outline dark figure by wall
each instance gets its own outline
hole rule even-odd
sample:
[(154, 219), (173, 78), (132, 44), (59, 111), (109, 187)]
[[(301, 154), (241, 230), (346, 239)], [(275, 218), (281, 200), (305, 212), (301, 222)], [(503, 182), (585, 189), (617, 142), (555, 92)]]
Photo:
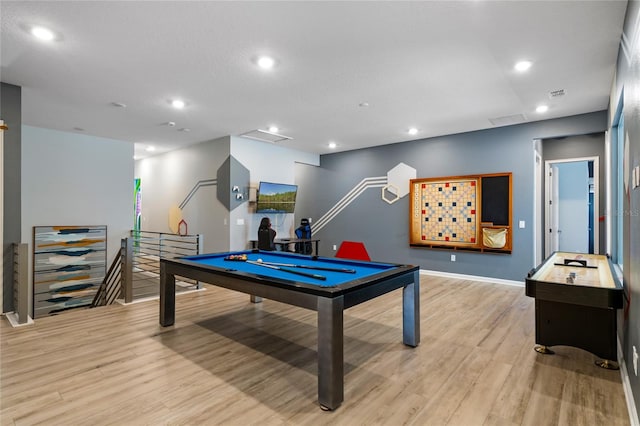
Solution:
[(271, 223), (269, 217), (262, 217), (258, 231), (258, 249), (262, 250), (271, 251), (275, 250), (275, 246), (274, 241), (276, 235), (276, 231), (271, 228)]

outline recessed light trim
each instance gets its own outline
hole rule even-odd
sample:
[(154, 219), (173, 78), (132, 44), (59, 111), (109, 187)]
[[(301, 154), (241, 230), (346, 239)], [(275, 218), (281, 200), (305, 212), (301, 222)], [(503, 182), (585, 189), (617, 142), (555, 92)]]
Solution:
[(275, 61), (276, 60), (271, 57), (267, 56), (262, 56), (258, 57), (256, 62), (259, 67), (266, 70), (272, 69), (275, 65)]
[(171, 103), (172, 106), (177, 109), (183, 109), (185, 106), (186, 105), (184, 101), (179, 99), (173, 99)]
[(527, 71), (532, 65), (532, 62), (527, 60), (523, 60), (518, 62), (517, 62), (514, 67), (515, 70), (521, 72)]
[(55, 35), (52, 31), (47, 28), (40, 26), (35, 26), (31, 28), (31, 34), (37, 38), (43, 41), (51, 41), (55, 39)]
[(539, 113), (544, 113), (548, 111), (549, 107), (546, 105), (540, 105), (536, 107), (536, 112)]

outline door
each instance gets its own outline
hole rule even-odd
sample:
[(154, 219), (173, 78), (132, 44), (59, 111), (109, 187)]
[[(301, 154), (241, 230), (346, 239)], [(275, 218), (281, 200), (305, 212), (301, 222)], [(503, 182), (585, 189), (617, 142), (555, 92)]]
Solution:
[(589, 253), (589, 189), (588, 162), (582, 161), (580, 162), (560, 163), (555, 165), (553, 169), (558, 172), (559, 179), (555, 179), (558, 187), (557, 200), (558, 219), (557, 223), (558, 250), (563, 251), (585, 253)]

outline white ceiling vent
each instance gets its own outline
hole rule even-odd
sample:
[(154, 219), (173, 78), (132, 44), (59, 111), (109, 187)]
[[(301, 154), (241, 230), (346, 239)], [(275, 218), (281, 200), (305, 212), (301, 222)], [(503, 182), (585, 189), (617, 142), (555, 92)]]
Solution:
[(256, 129), (239, 135), (239, 136), (252, 139), (261, 141), (274, 143), (283, 141), (287, 140), (291, 140), (294, 138), (287, 136), (283, 135), (267, 131), (267, 130)]
[(554, 90), (549, 92), (549, 98), (552, 99), (561, 97), (565, 95), (566, 93), (564, 89), (560, 89), (558, 90)]
[(525, 121), (524, 115), (520, 114), (513, 114), (515, 115), (506, 116), (490, 119), (488, 120), (495, 126), (504, 126), (516, 124), (521, 123)]

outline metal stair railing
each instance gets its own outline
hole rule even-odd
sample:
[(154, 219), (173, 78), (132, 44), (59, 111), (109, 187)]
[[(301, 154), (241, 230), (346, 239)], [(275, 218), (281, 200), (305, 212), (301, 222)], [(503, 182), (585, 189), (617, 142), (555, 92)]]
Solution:
[(28, 272), (28, 244), (24, 243), (12, 243), (12, 250), (13, 274), (12, 280), (13, 282), (13, 300), (14, 312), (8, 312), (6, 316), (12, 326), (15, 327), (33, 323), (30, 313), (33, 305), (33, 294), (29, 285)]
[[(182, 235), (145, 231), (131, 231), (131, 236), (121, 240), (121, 247), (110, 267), (93, 300), (91, 307), (102, 306), (112, 304), (118, 299), (123, 299), (124, 303), (130, 303), (136, 300), (159, 296), (159, 266), (161, 258), (172, 258), (200, 254), (202, 251), (203, 235)], [(176, 289), (177, 293), (201, 288), (200, 282), (184, 278), (177, 282)]]
[[(131, 279), (126, 281), (125, 287), (130, 288), (132, 298), (137, 300), (159, 296), (159, 284), (160, 258), (173, 258), (200, 254), (203, 250), (203, 238), (202, 234), (192, 235), (182, 235), (157, 232), (131, 230), (130, 244), (127, 255), (131, 265)], [(194, 280), (182, 279), (176, 283), (176, 293), (202, 288), (200, 282)]]
[(127, 244), (126, 239), (121, 239), (121, 247), (114, 259), (97, 292), (92, 302), (91, 307), (104, 306), (114, 303), (119, 298), (123, 298), (123, 282), (122, 275), (124, 254)]

